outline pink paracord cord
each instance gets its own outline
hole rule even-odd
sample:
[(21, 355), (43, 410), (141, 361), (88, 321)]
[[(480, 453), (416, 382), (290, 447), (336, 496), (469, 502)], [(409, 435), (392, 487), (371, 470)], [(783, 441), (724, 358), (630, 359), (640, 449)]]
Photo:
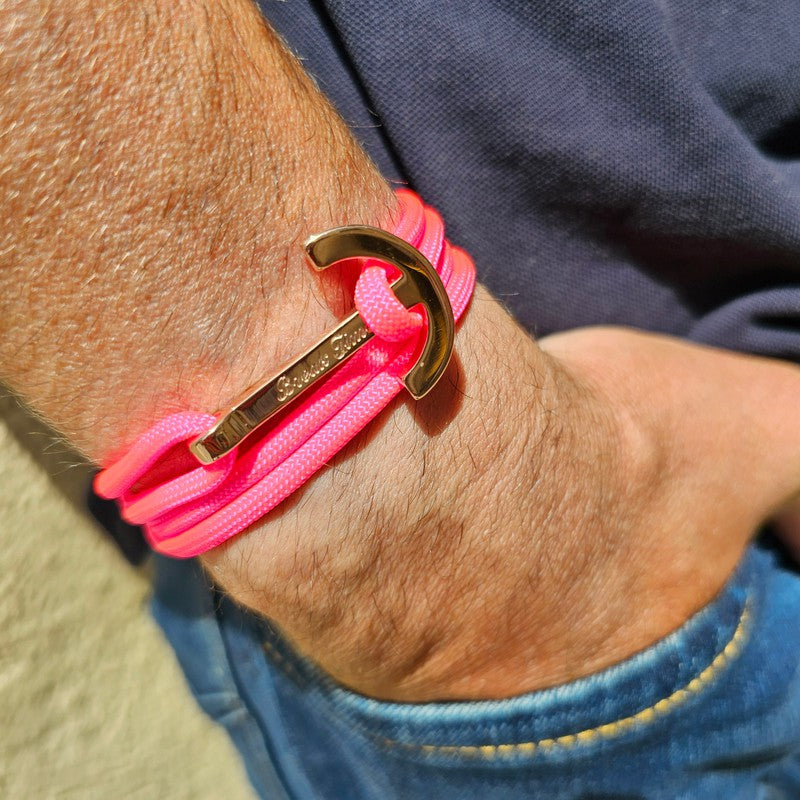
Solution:
[[(204, 433), (217, 421), (212, 414), (190, 412), (174, 414), (160, 421), (143, 434), (123, 457), (97, 475), (94, 488), (102, 497), (119, 499), (124, 519), (143, 526), (152, 548), (172, 557), (190, 557), (213, 548), (258, 520), (304, 483), (374, 418), (403, 389), (402, 378), (411, 366), (427, 325), (422, 313), (404, 308), (388, 285), (397, 277), (395, 268), (375, 261), (365, 261), (355, 289), (355, 304), (367, 327), (376, 335), (316, 387), (311, 388), (275, 425), (262, 430), (211, 466), (200, 465), (190, 453), (188, 443)], [(409, 190), (398, 190), (399, 214), (394, 233), (416, 247), (433, 264), (446, 288), (456, 321), (463, 314), (476, 283), (474, 266), (468, 255), (445, 240), (442, 218)]]

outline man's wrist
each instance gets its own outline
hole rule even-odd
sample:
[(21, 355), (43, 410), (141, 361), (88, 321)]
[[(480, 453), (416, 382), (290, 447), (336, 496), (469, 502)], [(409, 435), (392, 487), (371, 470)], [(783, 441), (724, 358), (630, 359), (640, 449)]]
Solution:
[[(547, 553), (540, 537), (548, 514), (562, 514), (559, 482), (569, 480), (559, 443), (575, 458), (589, 458), (589, 441), (575, 442), (556, 404), (567, 400), (552, 363), (480, 286), (456, 338), (456, 359), (438, 386), (423, 401), (398, 400), (294, 498), (249, 530), (203, 557), (213, 577), (239, 601), (277, 620), (297, 645), (323, 664), (334, 676), (369, 693), (389, 697), (471, 696), (491, 672), (495, 679), (492, 691), (507, 694), (521, 675), (507, 664), (525, 651), (534, 674), (542, 661), (531, 657), (530, 625), (518, 629), (527, 642), (510, 644), (496, 665), (484, 660), (497, 649), (485, 647), (497, 625), (527, 609), (533, 619), (557, 601), (554, 590), (530, 605), (530, 574), (541, 573), (540, 593), (555, 589), (556, 581), (546, 568), (566, 556), (571, 544), (561, 540)], [(609, 466), (599, 450), (593, 466), (598, 473)], [(598, 448), (606, 428), (594, 425)], [(572, 418), (583, 398), (572, 399)], [(480, 597), (480, 614), (472, 605)]]

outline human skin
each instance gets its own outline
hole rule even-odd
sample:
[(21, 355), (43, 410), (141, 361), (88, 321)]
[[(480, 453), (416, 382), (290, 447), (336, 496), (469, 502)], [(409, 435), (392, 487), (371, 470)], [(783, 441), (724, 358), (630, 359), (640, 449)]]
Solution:
[[(534, 341), (480, 285), (456, 337), (457, 356), (436, 391), (418, 403), (401, 397), (299, 492), (250, 529), (202, 557), (211, 577), (237, 600), (274, 620), (299, 648), (339, 680), (366, 695), (403, 700), (501, 698), (572, 679), (624, 659), (674, 629), (717, 594), (760, 524), (777, 517), (790, 543), (799, 539), (795, 498), (800, 490), (799, 370), (790, 364), (685, 344), (666, 337), (609, 328), (583, 329)], [(98, 464), (108, 463), (153, 422), (175, 410), (216, 410), (319, 338), (350, 306), (342, 273), (314, 276), (304, 262), (301, 244), (307, 235), (341, 224), (391, 224), (394, 196), (321, 95), (247, 0), (1, 2), (0, 19), (0, 374), (17, 393)]]

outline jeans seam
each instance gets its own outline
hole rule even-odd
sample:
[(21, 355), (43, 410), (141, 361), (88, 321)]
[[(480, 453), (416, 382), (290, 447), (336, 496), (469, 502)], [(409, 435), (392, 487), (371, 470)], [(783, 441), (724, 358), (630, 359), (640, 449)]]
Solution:
[(283, 656), (278, 649), (268, 641), (262, 641), (262, 647), (265, 653), (270, 659), (274, 665), (278, 667), (284, 674), (288, 678), (297, 685), (301, 687), (307, 686), (307, 681), (289, 660)]
[[(707, 666), (684, 685), (664, 697), (631, 715), (573, 733), (533, 741), (477, 745), (456, 745), (406, 742), (378, 735), (373, 731), (363, 731), (366, 735), (387, 749), (431, 756), (436, 755), (459, 756), (489, 760), (548, 753), (555, 750), (564, 751), (576, 746), (609, 740), (653, 723), (708, 688), (741, 652), (751, 632), (753, 598), (747, 597), (732, 635)], [(299, 686), (307, 685), (307, 681), (298, 669), (269, 642), (262, 640), (263, 651), (286, 677)]]
[(389, 749), (408, 751), (429, 755), (455, 755), (473, 758), (494, 759), (523, 755), (530, 756), (540, 752), (545, 753), (557, 749), (564, 750), (576, 746), (614, 738), (637, 728), (651, 724), (709, 687), (712, 683), (741, 652), (751, 630), (752, 609), (750, 597), (744, 605), (734, 632), (726, 644), (703, 670), (686, 684), (669, 695), (631, 715), (574, 733), (532, 741), (502, 744), (466, 745), (424, 744), (401, 741), (371, 734), (380, 744)]

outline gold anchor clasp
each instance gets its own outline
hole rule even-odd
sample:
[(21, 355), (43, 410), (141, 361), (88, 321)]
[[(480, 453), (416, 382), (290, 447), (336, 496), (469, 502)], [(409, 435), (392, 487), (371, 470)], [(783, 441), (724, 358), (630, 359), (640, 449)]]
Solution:
[[(333, 229), (310, 238), (305, 245), (307, 256), (316, 270), (323, 270), (344, 259), (369, 258), (391, 263), (402, 275), (390, 285), (396, 296), (406, 308), (422, 304), (427, 316), (427, 336), (418, 359), (402, 380), (412, 397), (419, 399), (430, 391), (445, 371), (452, 353), (455, 329), (453, 312), (444, 285), (432, 265), (419, 251), (402, 239), (381, 229), (365, 226), (348, 226)], [(190, 444), (190, 450), (202, 464), (211, 464), (228, 453), (275, 414), (304, 393), (348, 358), (374, 336), (356, 310), (322, 339), (273, 377), (248, 391), (245, 397), (227, 410), (208, 432)]]

